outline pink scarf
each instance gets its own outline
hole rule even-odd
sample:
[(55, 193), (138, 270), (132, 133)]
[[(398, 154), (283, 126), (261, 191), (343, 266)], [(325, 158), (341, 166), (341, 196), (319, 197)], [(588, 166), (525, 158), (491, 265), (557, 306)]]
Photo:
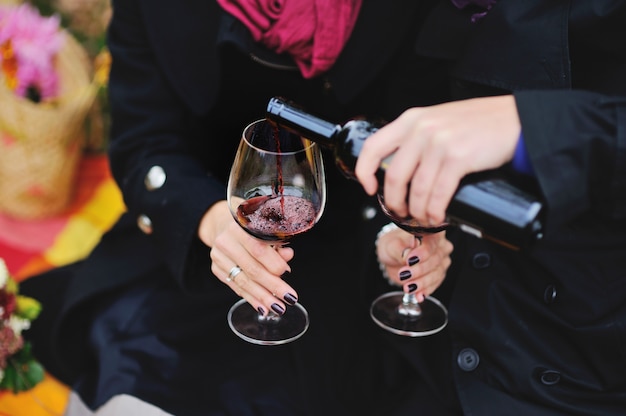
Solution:
[(304, 78), (313, 78), (325, 72), (332, 67), (350, 36), (359, 12), (362, 0), (217, 0), (221, 7), (241, 21), (250, 31), (254, 40), (261, 43), (278, 54), (287, 53), (293, 57)]

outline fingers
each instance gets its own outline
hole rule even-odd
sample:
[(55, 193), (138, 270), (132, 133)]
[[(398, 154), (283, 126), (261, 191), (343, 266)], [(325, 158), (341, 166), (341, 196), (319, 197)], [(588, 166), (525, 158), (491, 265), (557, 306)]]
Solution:
[(233, 226), (228, 228), (215, 239), (214, 245), (210, 252), (212, 263), (211, 270), (218, 278), (240, 296), (246, 300), (264, 316), (271, 310), (279, 314), (284, 313), (287, 306), (295, 304), (298, 298), (297, 292), (280, 277), (291, 270), (287, 262), (293, 257), (293, 250), (289, 248), (275, 248), (250, 236), (233, 222)]
[(431, 294), (442, 284), (448, 269), (451, 263), (450, 254), (452, 250), (452, 245), (447, 239), (442, 239), (441, 244), (437, 246), (434, 252), (422, 253), (421, 257), (417, 254), (410, 253), (408, 258), (419, 259), (417, 262), (409, 262), (405, 269), (400, 269), (400, 276), (407, 268), (412, 276), (403, 282), (403, 288), (406, 293), (415, 293), (419, 302), (423, 301), (425, 297)]
[(357, 162), (355, 173), (365, 190), (371, 194), (376, 193), (376, 180), (374, 176), (380, 162), (383, 158), (393, 152), (394, 156), (385, 172), (384, 195), (386, 207), (401, 217), (409, 215), (425, 225), (437, 225), (445, 220), (445, 212), (462, 178), (470, 173), (498, 168), (512, 159), (521, 129), (514, 97), (510, 95), (456, 101), (427, 107), (408, 109), (395, 120), (383, 127), (365, 141)]
[(378, 256), (380, 262), (389, 266), (402, 267), (405, 263), (405, 254), (409, 251), (417, 246), (418, 242), (414, 236), (402, 230), (398, 229), (381, 236), (378, 241)]
[(451, 263), (450, 255), (452, 251), (452, 245), (445, 237), (444, 232), (429, 235), (425, 235), (420, 246), (408, 253), (406, 265), (399, 270), (399, 278), (405, 277), (402, 283), (404, 291), (408, 293), (414, 293), (418, 295), (418, 301), (422, 302), (424, 297), (429, 295), (435, 291), (443, 282), (447, 270)]
[(375, 175), (383, 160), (390, 155), (394, 154), (393, 158), (397, 157), (396, 151), (402, 138), (407, 135), (406, 129), (410, 126), (401, 117), (386, 125), (370, 136), (365, 142), (359, 154), (355, 168), (355, 175), (365, 190), (370, 195), (374, 195), (377, 191), (379, 185)]
[(419, 109), (411, 109), (404, 113), (396, 120), (388, 125), (391, 128), (384, 132), (388, 135), (394, 135), (393, 140), (399, 142), (395, 145), (398, 150), (394, 153), (393, 159), (385, 171), (384, 184), (384, 197), (386, 207), (400, 217), (408, 216), (407, 197), (407, 190), (415, 172), (422, 169), (425, 152), (424, 146), (427, 142), (419, 138), (425, 134), (418, 119)]
[(415, 172), (410, 184), (410, 189), (408, 197), (408, 215), (413, 218), (420, 224), (427, 226), (438, 226), (446, 221), (446, 211), (458, 187), (460, 180), (464, 175), (461, 169), (462, 164), (455, 162), (443, 162), (434, 156), (427, 159), (429, 162), (424, 162), (424, 166)]
[[(420, 302), (427, 296), (434, 292), (441, 284), (445, 278), (445, 274), (451, 263), (450, 255), (453, 249), (452, 245), (445, 237), (445, 232), (425, 235), (420, 239), (415, 239), (416, 244), (411, 247), (407, 246), (400, 248), (404, 242), (398, 235), (390, 235), (380, 242), (378, 252), (380, 262), (386, 266), (386, 270), (393, 282), (401, 286), (406, 293), (415, 293)], [(395, 250), (396, 255), (392, 254)]]

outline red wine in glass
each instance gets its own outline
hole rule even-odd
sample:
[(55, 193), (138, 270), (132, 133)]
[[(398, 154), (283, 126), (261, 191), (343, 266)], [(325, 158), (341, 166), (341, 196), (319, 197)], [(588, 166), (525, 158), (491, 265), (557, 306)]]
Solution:
[(237, 209), (237, 221), (246, 231), (255, 237), (265, 241), (274, 242), (285, 242), (295, 235), (308, 231), (315, 225), (318, 213), (315, 204), (309, 200), (298, 196), (285, 194), (273, 196), (256, 196), (242, 202)]
[[(227, 197), (229, 208), (234, 219), (244, 230), (254, 237), (274, 246), (285, 244), (292, 238), (309, 230), (315, 225), (321, 216), (325, 205), (326, 187), (321, 151), (317, 145), (295, 133), (278, 128), (267, 120), (258, 120), (245, 127), (230, 173), (227, 189)], [(272, 312), (265, 316), (260, 315), (244, 298), (233, 304), (228, 314), (228, 322), (233, 332), (246, 341), (262, 345), (275, 345), (290, 342), (300, 337), (308, 329), (308, 312), (299, 302), (287, 308), (284, 314), (279, 316)]]

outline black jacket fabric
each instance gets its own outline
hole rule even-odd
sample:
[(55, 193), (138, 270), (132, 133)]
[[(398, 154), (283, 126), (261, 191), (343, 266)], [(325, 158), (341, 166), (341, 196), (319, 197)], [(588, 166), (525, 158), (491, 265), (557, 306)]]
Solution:
[(388, 340), (398, 346), (419, 371), (429, 375), (434, 391), (456, 391), (466, 415), (620, 415), (626, 410), (626, 240), (626, 78), (626, 45), (620, 40), (625, 37), (626, 1), (522, 1), (500, 0), (484, 17), (473, 24), (468, 23), (473, 10), (459, 10), (446, 1), (439, 4), (417, 42), (417, 53), (449, 59), (456, 98), (514, 92), (525, 142), (537, 182), (548, 208), (544, 238), (528, 250), (517, 252), (465, 235), (449, 235), (456, 245), (448, 278), (457, 282), (449, 299), (449, 324), (444, 333), (420, 340)]

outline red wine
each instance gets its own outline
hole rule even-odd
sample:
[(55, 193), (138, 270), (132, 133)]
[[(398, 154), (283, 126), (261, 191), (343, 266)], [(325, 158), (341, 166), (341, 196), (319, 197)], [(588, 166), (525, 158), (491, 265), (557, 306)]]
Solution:
[[(383, 209), (397, 225), (411, 232), (415, 232), (419, 226), (419, 233), (440, 232), (448, 226), (457, 226), (463, 230), (479, 237), (486, 238), (508, 247), (516, 249), (527, 246), (543, 237), (543, 218), (545, 214), (544, 203), (539, 196), (536, 182), (503, 168), (501, 169), (470, 174), (463, 179), (446, 211), (446, 223), (436, 227), (422, 227), (409, 219), (396, 217), (387, 210)], [(342, 125), (332, 123), (310, 114), (291, 102), (279, 97), (274, 97), (269, 101), (266, 111), (266, 118), (278, 126), (301, 135), (333, 151), (336, 165), (347, 178), (355, 180), (354, 170), (359, 154), (366, 139), (380, 128), (383, 124), (356, 118)], [(393, 155), (382, 161), (377, 174), (379, 185), (379, 195), (383, 194), (384, 172)]]
[[(276, 166), (277, 170), (278, 194), (282, 196), (284, 192), (283, 176), (282, 169), (282, 156), (279, 135), (279, 130), (278, 126), (274, 126), (273, 133), (276, 149)], [(285, 200), (281, 199), (281, 209), (283, 208)]]
[(237, 209), (237, 220), (243, 228), (253, 236), (266, 241), (285, 241), (296, 235), (304, 232), (313, 227), (316, 222), (318, 211), (314, 203), (300, 196), (288, 195), (275, 195), (273, 196), (257, 196), (244, 201)]

